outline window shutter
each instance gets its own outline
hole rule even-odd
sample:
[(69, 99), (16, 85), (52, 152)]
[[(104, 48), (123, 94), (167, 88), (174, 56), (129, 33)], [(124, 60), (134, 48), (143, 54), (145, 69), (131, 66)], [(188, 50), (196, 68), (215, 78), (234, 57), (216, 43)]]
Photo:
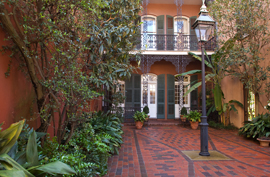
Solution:
[(165, 48), (164, 30), (164, 15), (161, 15), (157, 17), (157, 37), (156, 35), (157, 39), (157, 50), (164, 50)]
[(198, 48), (198, 43), (195, 31), (192, 27), (192, 26), (196, 20), (197, 18), (197, 16), (193, 16), (191, 17), (190, 18), (190, 36), (191, 34), (190, 39), (190, 48), (191, 52), (193, 50), (197, 50)]
[[(190, 104), (191, 106), (191, 110), (198, 109), (198, 89), (196, 89), (190, 93), (191, 98), (190, 101), (191, 99), (191, 104)], [(196, 75), (192, 75), (190, 78), (191, 87), (198, 82), (195, 81), (198, 81), (198, 76)]]
[(132, 74), (130, 79), (129, 80), (125, 80), (125, 101), (126, 113), (125, 117), (131, 119), (133, 116), (134, 112), (138, 110), (139, 112), (141, 109), (141, 76), (138, 74)]
[(175, 100), (174, 95), (175, 97), (174, 93), (175, 87), (174, 89), (175, 85), (175, 80), (173, 75), (167, 74), (167, 118), (170, 119), (175, 119)]
[(157, 97), (157, 118), (160, 119), (165, 119), (165, 74), (162, 74), (157, 76), (157, 88), (158, 92)]
[(167, 34), (166, 39), (167, 37), (167, 50), (174, 50), (174, 41), (175, 43), (174, 38), (174, 21), (172, 16), (167, 15), (166, 18)]

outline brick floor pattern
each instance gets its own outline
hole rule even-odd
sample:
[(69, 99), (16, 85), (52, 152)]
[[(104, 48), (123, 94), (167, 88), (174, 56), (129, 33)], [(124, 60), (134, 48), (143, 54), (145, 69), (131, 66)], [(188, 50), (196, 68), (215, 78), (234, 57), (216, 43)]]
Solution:
[(240, 136), (238, 136), (237, 131), (219, 130), (209, 128), (209, 150), (216, 150), (232, 159), (233, 160), (207, 161), (191, 160), (181, 151), (194, 150), (200, 150), (200, 130), (192, 130), (188, 127), (174, 126), (154, 126), (144, 127), (140, 130), (136, 130), (134, 126), (124, 126), (124, 143), (121, 148), (118, 155), (112, 156), (109, 160), (107, 177), (201, 177), (226, 176), (266, 177), (270, 177), (270, 147), (260, 147), (258, 142), (246, 139)]

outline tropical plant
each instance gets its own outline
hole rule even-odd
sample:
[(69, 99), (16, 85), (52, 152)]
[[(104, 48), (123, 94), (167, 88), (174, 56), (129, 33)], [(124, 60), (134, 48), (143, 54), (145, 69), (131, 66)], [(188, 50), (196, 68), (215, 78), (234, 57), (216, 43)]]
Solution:
[(149, 114), (149, 107), (146, 105), (143, 109), (143, 111), (145, 114)]
[(187, 115), (187, 119), (190, 121), (195, 122), (200, 122), (201, 120), (201, 113), (196, 110), (192, 111), (189, 111), (191, 112)]
[(266, 137), (270, 136), (270, 114), (268, 113), (264, 114), (262, 114), (252, 119), (252, 121), (248, 121), (244, 126), (239, 129), (239, 134), (249, 138), (250, 137), (255, 138)]
[[(24, 120), (17, 123), (13, 124), (7, 129), (1, 132), (0, 133), (0, 138), (2, 143), (0, 145), (0, 161), (2, 166), (0, 172), (0, 176), (8, 177), (13, 176), (24, 176), (31, 177), (44, 176), (47, 174), (55, 175), (56, 174), (66, 175), (73, 174), (77, 173), (69, 166), (64, 163), (57, 161), (51, 163), (40, 165), (39, 154), (37, 148), (37, 139), (35, 131), (30, 134), (27, 145), (26, 150), (18, 152), (17, 148), (17, 144), (16, 142), (23, 127)], [(14, 157), (14, 159), (11, 158)]]
[(117, 154), (119, 153), (118, 150), (123, 142), (122, 137), (123, 132), (122, 129), (122, 125), (120, 119), (115, 116), (115, 114), (110, 114), (99, 111), (94, 117), (90, 119), (90, 122), (93, 128), (93, 129), (97, 135), (102, 135), (102, 142), (103, 142), (109, 146), (110, 148), (109, 152), (113, 154)]
[(243, 0), (239, 1), (223, 0), (214, 0), (210, 6), (210, 12), (218, 24), (216, 32), (219, 37), (218, 40), (218, 46), (222, 47), (228, 44), (229, 47), (224, 50), (223, 54), (224, 58), (221, 62), (219, 66), (225, 65), (227, 74), (239, 79), (243, 84), (244, 110), (245, 121), (247, 120), (249, 115), (248, 111), (251, 103), (252, 104), (249, 93), (253, 93), (255, 97), (255, 115), (257, 117), (260, 103), (260, 96), (265, 94), (263, 87), (269, 82), (270, 76), (270, 65), (264, 60), (268, 58), (270, 39), (269, 21), (270, 15), (270, 0)]
[[(225, 98), (224, 99), (224, 94), (221, 88), (221, 83), (222, 79), (226, 76), (226, 68), (227, 70), (226, 64), (220, 64), (222, 63), (225, 56), (224, 57), (224, 52), (226, 49), (231, 47), (229, 39), (228, 42), (214, 54), (213, 54), (209, 58), (205, 50), (204, 52), (206, 57), (205, 65), (211, 70), (206, 70), (206, 74), (205, 79), (206, 81), (213, 82), (214, 86), (213, 92), (214, 96), (214, 102), (215, 104), (210, 107), (207, 113), (207, 115), (217, 110), (221, 116), (221, 121), (224, 125), (228, 125), (229, 123), (229, 117), (230, 115), (228, 111), (232, 110), (238, 112), (233, 104), (235, 102), (238, 106), (243, 107), (243, 106), (240, 102), (236, 100), (232, 100), (227, 103), (224, 102)], [(184, 94), (183, 98), (184, 97), (194, 90), (201, 86), (202, 82), (198, 81), (200, 82), (194, 81), (198, 83), (192, 83), (190, 84), (195, 84)], [(180, 74), (175, 77), (182, 76), (192, 74), (201, 73), (201, 70), (192, 70), (187, 72)], [(199, 56), (191, 52), (188, 53), (193, 56), (196, 59), (200, 61), (203, 60)]]
[(147, 116), (144, 112), (136, 111), (133, 117), (135, 122), (137, 121), (144, 122)]
[(187, 115), (187, 111), (186, 107), (183, 107), (181, 110), (181, 115)]

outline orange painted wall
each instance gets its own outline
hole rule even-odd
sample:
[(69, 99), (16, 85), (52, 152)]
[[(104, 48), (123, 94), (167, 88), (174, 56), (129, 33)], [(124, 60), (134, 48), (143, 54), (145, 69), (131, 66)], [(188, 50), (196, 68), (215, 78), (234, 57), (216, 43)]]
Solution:
[[(158, 16), (161, 15), (165, 15), (176, 16), (177, 14), (177, 8), (175, 4), (152, 4), (150, 3), (147, 7), (147, 14), (150, 15)], [(189, 17), (193, 16), (197, 16), (200, 10), (200, 7), (202, 6), (196, 5), (183, 5), (182, 8), (182, 15), (185, 16)]]
[[(6, 122), (1, 128), (7, 128), (11, 124), (20, 120), (24, 118), (27, 119), (27, 123), (35, 128), (37, 125), (37, 120), (31, 121), (29, 119), (34, 117), (35, 106), (33, 102), (35, 95), (33, 88), (32, 90), (32, 85), (30, 81), (26, 79), (25, 75), (20, 69), (18, 60), (14, 58), (10, 58), (9, 56), (10, 53), (0, 54), (0, 101), (0, 122)], [(0, 28), (0, 45), (3, 46), (9, 44), (4, 39), (6, 36), (5, 32)], [(5, 77), (5, 73), (9, 67), (10, 60), (12, 61), (11, 66), (10, 72), (10, 76)]]

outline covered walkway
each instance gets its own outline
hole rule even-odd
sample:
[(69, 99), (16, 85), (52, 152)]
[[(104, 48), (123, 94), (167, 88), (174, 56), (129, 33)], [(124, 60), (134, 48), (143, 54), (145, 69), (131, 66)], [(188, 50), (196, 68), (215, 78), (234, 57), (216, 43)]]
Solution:
[(227, 158), (223, 160), (193, 160), (186, 155), (185, 152), (190, 151), (198, 151), (200, 148), (200, 130), (192, 130), (188, 127), (176, 126), (154, 126), (144, 127), (140, 130), (136, 130), (134, 126), (124, 126), (124, 142), (118, 156), (111, 157), (109, 161), (109, 171), (107, 177), (190, 177), (197, 176), (201, 177), (220, 176), (254, 176), (263, 177), (270, 176), (270, 147), (260, 147), (258, 142), (244, 139), (244, 138), (237, 135), (237, 131), (217, 130), (209, 128), (209, 150), (217, 151), (224, 155)]

